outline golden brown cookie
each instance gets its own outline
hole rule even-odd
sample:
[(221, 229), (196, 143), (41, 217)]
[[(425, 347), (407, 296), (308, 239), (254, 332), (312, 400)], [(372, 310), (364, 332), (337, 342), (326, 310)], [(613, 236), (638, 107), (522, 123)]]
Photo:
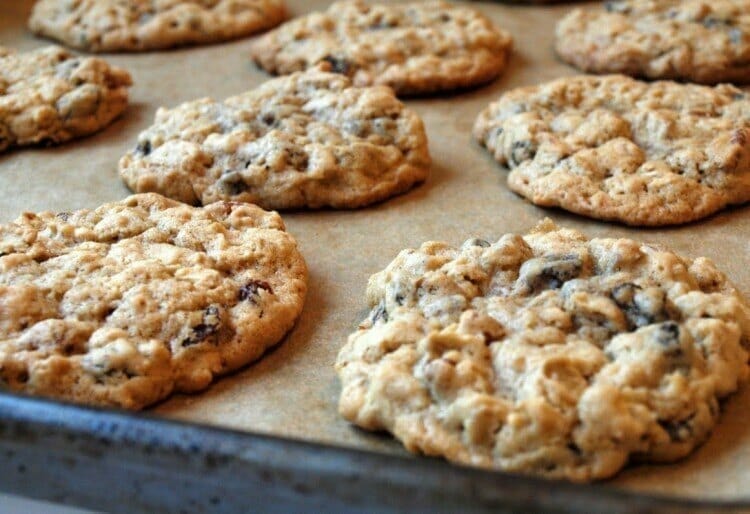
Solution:
[(137, 145), (119, 161), (120, 174), (130, 188), (138, 192), (154, 191), (187, 203), (206, 204), (219, 200), (247, 201), (272, 209), (335, 207), (353, 208), (379, 201), (404, 191), (428, 177), (430, 162), (426, 136), (421, 119), (397, 99), (389, 87), (354, 87), (348, 78), (339, 74), (311, 70), (271, 80), (258, 88), (220, 102), (209, 99), (188, 102), (171, 109), (159, 108), (154, 125), (139, 135)]
[(366, 295), (372, 311), (340, 351), (336, 366), (342, 385), (339, 409), (343, 417), (368, 430), (388, 430), (410, 450), (474, 466), (580, 481), (607, 478), (622, 468), (631, 456), (651, 462), (668, 462), (684, 457), (707, 438), (719, 415), (719, 400), (735, 391), (748, 375), (748, 342), (750, 338), (750, 305), (707, 258), (686, 259), (662, 248), (626, 239), (589, 239), (577, 231), (558, 228), (548, 220), (526, 235), (506, 234), (494, 243), (471, 238), (459, 248), (431, 241), (416, 249), (402, 251), (386, 269), (370, 277)]
[(474, 134), (499, 163), (509, 166), (508, 186), (539, 206), (555, 206), (590, 217), (636, 225), (652, 226), (684, 223), (703, 218), (725, 207), (750, 201), (750, 101), (744, 92), (729, 85), (709, 87), (664, 81), (647, 83), (619, 75), (566, 77), (542, 84), (509, 91), (483, 111), (476, 120)]
[(556, 50), (562, 59), (586, 72), (601, 73), (618, 73), (653, 79), (669, 79), (711, 84), (726, 82), (744, 83), (750, 81), (750, 0), (616, 0), (603, 2), (603, 6), (574, 10), (559, 22), (556, 31)]
[(513, 40), (508, 33), (495, 27), (489, 19), (472, 9), (438, 1), (401, 4), (370, 4), (355, 0), (335, 3), (324, 12), (316, 12), (292, 20), (266, 34), (253, 43), (252, 57), (259, 66), (273, 74), (287, 74), (323, 64), (330, 70), (350, 76), (356, 86), (379, 84), (391, 86), (398, 94), (419, 94), (469, 87), (490, 81), (500, 74), (506, 66)]
[(128, 98), (128, 88), (132, 83), (129, 73), (98, 58), (76, 56), (57, 46), (51, 46), (24, 53), (16, 53), (9, 49), (0, 47), (0, 152), (12, 147), (28, 145), (61, 143), (69, 140), (86, 136), (108, 125), (126, 109)]
[(248, 35), (278, 25), (286, 16), (283, 0), (37, 0), (29, 20), (29, 28), (36, 34), (54, 39), (72, 47), (95, 52), (139, 51), (161, 49), (184, 45), (220, 42)]
[(302, 308), (306, 290), (306, 267), (293, 238), (285, 232), (280, 216), (249, 204), (219, 202), (199, 209), (153, 194), (143, 194), (91, 210), (57, 213), (24, 213), (13, 223), (0, 226), (0, 386), (12, 390), (89, 404), (138, 409), (167, 397), (172, 391), (191, 392), (206, 388), (216, 376), (231, 371), (256, 359), (290, 329)]

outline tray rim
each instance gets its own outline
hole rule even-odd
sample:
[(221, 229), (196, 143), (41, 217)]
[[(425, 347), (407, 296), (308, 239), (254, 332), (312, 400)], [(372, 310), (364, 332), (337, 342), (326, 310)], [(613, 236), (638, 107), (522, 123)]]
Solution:
[[(6, 471), (0, 475), (0, 490), (8, 493), (112, 512), (309, 512), (314, 505), (328, 512), (402, 512), (408, 510), (438, 512), (539, 512), (581, 513), (590, 512), (633, 513), (638, 512), (669, 513), (750, 512), (750, 500), (703, 500), (629, 491), (604, 483), (578, 484), (454, 465), (429, 457), (408, 457), (168, 419), (145, 412), (135, 413), (90, 407), (0, 392), (0, 452), (7, 462)], [(165, 487), (174, 494), (163, 494)]]

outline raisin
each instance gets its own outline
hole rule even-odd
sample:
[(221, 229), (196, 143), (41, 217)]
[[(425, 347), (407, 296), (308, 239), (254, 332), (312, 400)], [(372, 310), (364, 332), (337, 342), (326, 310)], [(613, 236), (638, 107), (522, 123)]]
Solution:
[(343, 57), (334, 56), (330, 55), (326, 55), (322, 60), (330, 64), (332, 72), (341, 74), (348, 75), (352, 68), (351, 64), (349, 60)]
[(151, 153), (152, 149), (151, 144), (149, 140), (145, 140), (147, 141), (140, 141), (137, 145), (135, 151), (140, 154), (144, 156), (148, 156)]
[(388, 118), (377, 118), (372, 122), (372, 126), (374, 133), (384, 137), (390, 137), (393, 132), (395, 128)]
[(630, 328), (633, 329), (665, 320), (668, 316), (664, 310), (664, 305), (665, 295), (663, 291), (658, 292), (659, 298), (655, 298), (655, 306), (653, 300), (650, 311), (647, 298), (642, 297), (643, 288), (636, 284), (630, 283), (623, 283), (613, 288), (611, 294), (612, 298), (615, 302), (623, 311), (628, 321)]
[(261, 120), (265, 125), (272, 126), (276, 123), (276, 118), (274, 114), (272, 113), (266, 113), (262, 115)]
[(397, 23), (390, 20), (386, 21), (378, 21), (373, 23), (369, 25), (369, 30), (378, 30), (389, 29), (397, 27), (398, 25)]
[(407, 298), (411, 298), (412, 292), (409, 287), (397, 282), (395, 282), (388, 285), (385, 292), (385, 300), (387, 305), (391, 306), (394, 304), (397, 306), (403, 306), (406, 302)]
[(352, 135), (359, 137), (365, 137), (367, 134), (367, 128), (364, 123), (358, 120), (345, 120), (342, 125), (343, 130)]
[(658, 420), (659, 425), (665, 430), (673, 442), (681, 442), (687, 440), (693, 436), (693, 427), (692, 422), (696, 414), (692, 414), (691, 416), (683, 420)]
[(525, 262), (522, 267), (521, 273), (521, 277), (529, 288), (533, 291), (538, 291), (546, 289), (556, 289), (562, 286), (563, 283), (577, 277), (580, 273), (582, 269), (582, 259), (577, 255), (552, 255), (543, 257), (531, 259)]
[(218, 307), (211, 305), (204, 312), (202, 322), (191, 328), (191, 335), (183, 340), (180, 344), (184, 347), (195, 345), (205, 340), (218, 332), (221, 324)]
[(730, 40), (733, 44), (740, 44), (743, 40), (744, 33), (739, 29), (737, 28), (732, 28), (729, 32), (729, 36)]
[(235, 196), (247, 191), (249, 187), (240, 174), (236, 172), (231, 172), (230, 170), (226, 170), (224, 175), (218, 181), (217, 185), (224, 194), (231, 196)]
[(626, 4), (626, 2), (614, 0), (609, 0), (604, 3), (604, 7), (607, 12), (612, 12), (624, 14), (627, 14), (631, 12), (631, 7)]
[(569, 443), (568, 442), (567, 447), (576, 457), (581, 456), (583, 452), (582, 451), (575, 443)]
[(374, 324), (381, 319), (386, 322), (387, 322), (389, 318), (388, 313), (382, 301), (372, 312), (371, 316), (371, 320), (372, 324)]
[(467, 240), (465, 244), (468, 246), (478, 246), (484, 248), (491, 246), (489, 245), (491, 244), (487, 241), (479, 238), (474, 238)]
[(668, 373), (676, 372), (685, 373), (689, 373), (690, 363), (685, 354), (680, 339), (680, 329), (676, 322), (669, 322), (661, 323), (653, 334), (653, 340), (659, 350), (663, 356)]
[(130, 371), (126, 369), (110, 369), (104, 372), (104, 376), (113, 379), (119, 379), (123, 378), (130, 379), (137, 377), (137, 374)]
[(680, 344), (679, 338), (680, 332), (679, 326), (675, 322), (666, 322), (659, 325), (656, 335), (656, 340), (662, 347), (670, 349), (679, 348)]
[(307, 169), (309, 164), (309, 156), (304, 152), (296, 149), (290, 151), (289, 154), (288, 162), (294, 169), (299, 171)]
[(56, 217), (62, 220), (62, 221), (67, 222), (69, 218), (70, 214), (69, 212), (61, 212), (56, 214)]
[(191, 337), (185, 339), (182, 343), (182, 347), (190, 346), (198, 343), (204, 340), (215, 332), (215, 328), (213, 325), (209, 325), (201, 323), (192, 328), (192, 333)]
[(711, 417), (715, 420), (718, 417), (720, 408), (716, 399), (712, 397), (709, 402), (708, 406)]
[(710, 16), (705, 18), (701, 22), (704, 27), (709, 28), (714, 28), (721, 25), (726, 25), (726, 21), (711, 17)]
[(509, 163), (512, 167), (516, 167), (523, 162), (534, 158), (536, 151), (532, 146), (531, 142), (527, 140), (523, 141), (516, 141), (512, 143), (509, 161)]
[(620, 306), (631, 304), (634, 300), (636, 291), (642, 290), (641, 286), (629, 282), (627, 283), (619, 284), (613, 288), (611, 294), (616, 303)]
[(268, 282), (259, 280), (251, 280), (240, 288), (238, 294), (238, 301), (249, 301), (254, 304), (256, 304), (259, 297), (259, 290), (266, 290), (269, 294), (273, 294), (272, 288)]
[(743, 130), (735, 130), (732, 134), (730, 141), (733, 145), (734, 144), (741, 146), (745, 146), (747, 142), (747, 133)]

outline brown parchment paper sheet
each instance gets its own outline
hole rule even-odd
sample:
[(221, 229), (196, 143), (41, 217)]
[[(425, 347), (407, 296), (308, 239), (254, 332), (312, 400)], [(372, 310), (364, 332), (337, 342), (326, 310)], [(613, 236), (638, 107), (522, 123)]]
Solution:
[[(363, 296), (368, 277), (388, 264), (400, 250), (435, 238), (457, 244), (472, 236), (493, 240), (510, 231), (525, 232), (545, 216), (594, 236), (624, 236), (665, 244), (688, 256), (710, 256), (744, 293), (750, 296), (750, 270), (746, 256), (750, 248), (750, 206), (727, 211), (700, 222), (677, 228), (641, 230), (589, 220), (559, 211), (536, 208), (508, 190), (503, 171), (471, 137), (471, 126), (480, 110), (507, 89), (576, 73), (555, 59), (552, 50), (555, 21), (575, 5), (531, 6), (472, 3), (513, 35), (516, 48), (506, 73), (493, 84), (464, 93), (405, 100), (425, 121), (434, 165), (428, 182), (399, 197), (362, 210), (283, 213), (288, 230), (296, 237), (310, 269), (309, 291), (303, 315), (286, 339), (257, 363), (219, 381), (203, 394), (174, 397), (152, 410), (169, 418), (383, 452), (406, 454), (400, 445), (389, 437), (357, 430), (338, 417), (336, 408), (339, 386), (333, 367), (338, 350), (368, 310)], [(269, 78), (248, 59), (248, 39), (224, 44), (144, 54), (107, 55), (111, 62), (129, 69), (134, 79), (129, 109), (117, 122), (94, 136), (57, 147), (16, 150), (0, 155), (0, 222), (8, 222), (24, 211), (88, 209), (130, 194), (115, 172), (118, 159), (135, 141), (137, 134), (152, 123), (155, 108), (207, 96), (219, 99), (250, 89)], [(709, 441), (690, 457), (675, 465), (630, 467), (610, 483), (627, 489), (709, 499), (750, 499), (750, 426), (745, 421), (750, 403), (750, 388), (746, 387), (724, 404), (721, 420)], [(49, 44), (25, 31), (31, 0), (0, 0), (0, 44), (26, 50)], [(327, 1), (287, 0), (294, 15), (324, 7)]]

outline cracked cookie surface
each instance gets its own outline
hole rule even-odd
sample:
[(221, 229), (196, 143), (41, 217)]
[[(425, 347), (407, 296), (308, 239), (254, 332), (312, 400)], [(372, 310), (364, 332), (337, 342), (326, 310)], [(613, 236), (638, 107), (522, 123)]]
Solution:
[(492, 22), (475, 10), (442, 2), (430, 2), (395, 5), (369, 4), (359, 1), (333, 3), (326, 12), (317, 12), (294, 19), (266, 34), (253, 43), (251, 54), (257, 65), (273, 74), (286, 74), (323, 64), (332, 71), (350, 76), (356, 85), (384, 84), (390, 86), (399, 94), (420, 94), (468, 87), (487, 82), (499, 75), (506, 66), (513, 40), (508, 33), (493, 26)]
[(293, 238), (285, 232), (280, 216), (253, 205), (221, 202), (197, 209), (151, 193), (100, 206), (96, 209), (59, 213), (24, 213), (13, 223), (0, 225), (0, 388), (89, 404), (138, 409), (167, 397), (172, 391), (191, 392), (206, 388), (214, 378), (256, 359), (290, 329), (301, 310), (306, 290), (306, 267)]
[(556, 31), (556, 50), (563, 60), (587, 72), (600, 73), (619, 73), (653, 79), (671, 79), (710, 84), (722, 82), (750, 82), (750, 0), (622, 0), (604, 2), (603, 8), (574, 10), (559, 22)]
[(547, 219), (526, 236), (507, 234), (494, 243), (474, 238), (457, 248), (438, 242), (427, 242), (418, 249), (402, 251), (386, 269), (370, 277), (366, 295), (372, 311), (340, 351), (336, 365), (342, 386), (339, 409), (345, 418), (368, 430), (389, 430), (411, 451), (447, 458), (451, 461), (483, 467), (581, 481), (605, 478), (614, 474), (629, 461), (669, 462), (685, 456), (707, 438), (719, 415), (719, 399), (735, 391), (748, 375), (748, 345), (750, 341), (750, 306), (707, 258), (685, 259), (664, 249), (626, 239), (588, 239), (579, 232), (559, 228)]
[(24, 53), (17, 53), (8, 48), (0, 47), (0, 152), (12, 147), (37, 144), (60, 143), (91, 134), (108, 125), (125, 110), (128, 100), (128, 88), (132, 83), (129, 73), (98, 58), (76, 56), (57, 46), (51, 46)]
[(498, 162), (509, 167), (508, 185), (514, 191), (540, 206), (556, 206), (586, 216), (634, 225), (652, 226), (684, 223), (703, 218), (727, 206), (750, 201), (750, 100), (746, 93), (728, 84), (712, 87), (680, 84), (666, 81), (647, 83), (619, 75), (567, 77), (539, 85), (509, 91), (483, 111), (475, 121), (474, 134)]
[(204, 99), (157, 111), (154, 125), (139, 135), (137, 146), (119, 161), (120, 174), (128, 186), (136, 192), (154, 191), (184, 202), (206, 204), (218, 200), (244, 201), (275, 209), (334, 207), (339, 208), (359, 207), (401, 193), (427, 177), (430, 163), (426, 137), (421, 119), (399, 101), (388, 86), (353, 87), (349, 79), (339, 74), (310, 70), (266, 82), (258, 88), (220, 102)]
[(35, 3), (29, 22), (29, 28), (36, 34), (54, 39), (72, 47), (95, 52), (138, 51), (168, 48), (178, 46), (219, 42), (246, 36), (281, 23), (287, 14), (282, 0), (42, 0)]

